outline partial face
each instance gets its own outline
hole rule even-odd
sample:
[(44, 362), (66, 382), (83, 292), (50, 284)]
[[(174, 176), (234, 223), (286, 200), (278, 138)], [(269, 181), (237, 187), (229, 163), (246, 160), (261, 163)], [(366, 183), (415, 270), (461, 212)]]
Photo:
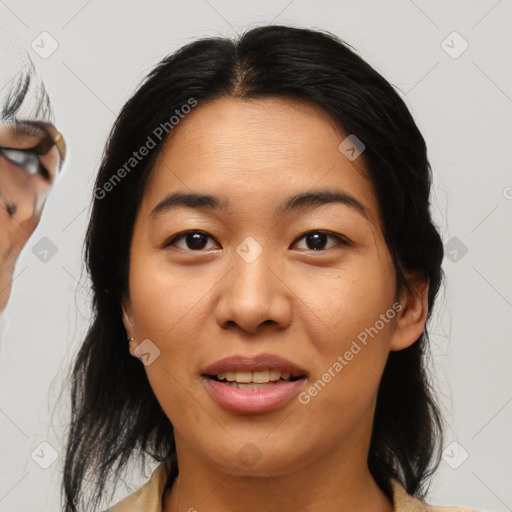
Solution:
[[(389, 350), (414, 341), (421, 331), (403, 333), (401, 325), (394, 267), (382, 234), (376, 197), (370, 182), (365, 178), (363, 156), (351, 162), (337, 149), (346, 136), (321, 109), (302, 103), (278, 99), (256, 100), (220, 99), (196, 107), (177, 127), (155, 166), (137, 216), (131, 248), (129, 283), (130, 297), (126, 300), (124, 322), (129, 335), (135, 337), (131, 352), (144, 340), (145, 367), (152, 389), (175, 429), (178, 451), (194, 453), (220, 470), (236, 474), (285, 474), (331, 453), (362, 453), (366, 459), (377, 390)], [(188, 194), (206, 195), (211, 199), (183, 198)]]
[(48, 98), (43, 83), (27, 53), (10, 34), (0, 29), (0, 244), (0, 310), (6, 306), (12, 283), (12, 275), (16, 261), (23, 247), (38, 224), (44, 203), (54, 181), (65, 152), (64, 141), (51, 122), (52, 114)]
[(51, 135), (34, 123), (16, 121), (16, 123), (6, 123), (0, 124), (0, 191), (4, 200), (7, 205), (17, 205), (10, 208), (19, 211), (22, 218), (32, 217), (40, 215), (44, 203), (58, 172), (60, 157), (57, 146), (53, 143)]
[[(0, 123), (0, 272), (12, 266), (25, 243), (38, 224), (44, 203), (53, 184), (62, 158), (54, 139), (61, 138), (53, 126), (43, 123), (22, 121)], [(0, 298), (0, 307), (7, 301)]]

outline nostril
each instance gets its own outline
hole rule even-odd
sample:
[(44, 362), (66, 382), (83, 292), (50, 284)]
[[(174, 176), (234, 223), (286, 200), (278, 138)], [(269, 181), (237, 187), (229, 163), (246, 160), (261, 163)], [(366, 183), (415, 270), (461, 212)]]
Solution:
[(10, 217), (14, 216), (16, 213), (18, 208), (18, 204), (14, 202), (10, 202), (6, 201), (5, 204), (6, 210)]

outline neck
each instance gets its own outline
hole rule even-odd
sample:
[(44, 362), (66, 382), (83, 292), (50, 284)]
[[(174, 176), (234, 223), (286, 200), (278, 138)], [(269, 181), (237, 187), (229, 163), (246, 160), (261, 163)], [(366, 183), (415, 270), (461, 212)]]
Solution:
[(163, 512), (195, 512), (203, 510), (210, 512), (288, 512), (300, 510), (311, 512), (360, 512), (368, 509), (374, 512), (393, 512), (393, 506), (391, 501), (373, 479), (366, 462), (366, 453), (362, 457), (352, 451), (343, 450), (342, 447), (328, 449), (322, 455), (292, 471), (277, 475), (266, 472), (268, 476), (246, 476), (220, 471), (194, 455), (193, 451), (177, 436), (177, 452), (179, 467), (179, 474), (172, 487), (165, 494)]

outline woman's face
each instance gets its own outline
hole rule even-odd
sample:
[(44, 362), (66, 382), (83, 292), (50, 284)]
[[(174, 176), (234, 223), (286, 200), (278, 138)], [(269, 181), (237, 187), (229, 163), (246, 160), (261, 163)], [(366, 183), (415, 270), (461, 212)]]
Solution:
[[(389, 351), (406, 347), (415, 341), (423, 329), (426, 309), (402, 294), (397, 303), (395, 270), (381, 230), (377, 200), (370, 181), (364, 177), (364, 154), (352, 161), (338, 149), (347, 136), (321, 109), (298, 101), (270, 98), (258, 100), (218, 99), (198, 106), (176, 126), (153, 171), (136, 218), (130, 257), (129, 296), (124, 305), (127, 334), (136, 338), (129, 346), (133, 355), (142, 355), (152, 389), (174, 428), (179, 456), (195, 457), (226, 473), (251, 475), (282, 475), (328, 456), (366, 459), (378, 386)], [(180, 200), (176, 193), (212, 196), (215, 200)]]

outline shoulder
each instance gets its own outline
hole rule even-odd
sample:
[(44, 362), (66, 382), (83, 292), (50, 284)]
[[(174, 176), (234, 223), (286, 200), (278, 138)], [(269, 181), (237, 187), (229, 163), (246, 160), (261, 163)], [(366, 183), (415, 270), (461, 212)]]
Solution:
[(135, 492), (126, 497), (105, 512), (139, 512), (143, 510), (145, 512), (162, 512), (162, 497), (172, 470), (172, 460), (167, 460), (162, 462), (156, 467), (148, 481), (140, 488)]
[(450, 507), (441, 507), (429, 505), (423, 501), (408, 494), (407, 493), (402, 485), (397, 480), (391, 480), (391, 485), (393, 497), (394, 512), (479, 512), (471, 508)]

